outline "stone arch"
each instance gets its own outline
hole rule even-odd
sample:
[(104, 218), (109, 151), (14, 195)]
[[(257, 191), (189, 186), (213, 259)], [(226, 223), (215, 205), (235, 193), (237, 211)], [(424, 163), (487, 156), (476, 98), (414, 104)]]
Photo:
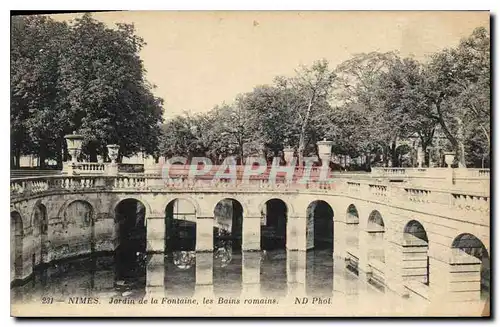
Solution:
[(142, 286), (145, 284), (146, 276), (145, 254), (147, 248), (146, 213), (147, 209), (143, 201), (132, 197), (127, 197), (118, 202), (114, 209), (116, 232), (118, 244), (115, 254), (115, 278), (127, 282), (132, 282)]
[(368, 248), (368, 260), (376, 260), (380, 262), (385, 263), (385, 246), (384, 242), (385, 226), (384, 220), (382, 216), (378, 210), (372, 210), (368, 218), (367, 223), (367, 227), (366, 231), (369, 237)]
[[(46, 245), (48, 236), (48, 216), (46, 207), (41, 200), (37, 200), (33, 208), (32, 217), (33, 236), (34, 238), (33, 240), (35, 252), (35, 264), (41, 263), (45, 262), (47, 255), (47, 249)], [(36, 249), (40, 249), (37, 254)]]
[(261, 214), (262, 212), (262, 210), (265, 209), (266, 203), (271, 200), (280, 200), (285, 204), (288, 216), (291, 216), (295, 214), (295, 212), (292, 204), (288, 201), (280, 196), (276, 194), (276, 195), (266, 197), (265, 199), (260, 202), (258, 209)]
[[(91, 203), (85, 200), (74, 200), (69, 203), (65, 208), (63, 215), (63, 219), (67, 224), (72, 222), (80, 225), (83, 227), (91, 226), (93, 224), (94, 214), (94, 209)], [(80, 215), (79, 220), (73, 220), (73, 215)]]
[(11, 275), (11, 280), (19, 279), (23, 279), (23, 270), (24, 260), (23, 251), (24, 229), (23, 220), (21, 214), (17, 211), (11, 211)]
[(358, 209), (355, 204), (350, 203), (346, 210), (345, 238), (346, 254), (346, 267), (351, 271), (358, 274), (359, 259), (359, 252), (360, 224), (359, 213)]
[(196, 247), (196, 239), (198, 216), (200, 212), (198, 203), (190, 197), (181, 196), (179, 197), (171, 198), (166, 204), (164, 210), (165, 242), (164, 246), (166, 252), (179, 251), (194, 251)]
[(347, 209), (346, 212), (346, 223), (351, 224), (359, 224), (359, 213), (357, 208), (354, 204), (350, 204)]
[(287, 243), (287, 237), (288, 219), (290, 216), (289, 204), (279, 197), (270, 197), (260, 205), (261, 215), (261, 249), (265, 250), (279, 248), (285, 248)]
[(368, 229), (377, 229), (383, 231), (385, 231), (385, 225), (384, 220), (382, 216), (378, 210), (372, 210), (368, 218), (368, 222), (367, 225)]
[(403, 262), (403, 279), (406, 281), (416, 281), (428, 285), (430, 281), (429, 266), (429, 257), (428, 252), (429, 242), (426, 230), (420, 222), (416, 220), (411, 220), (404, 225), (403, 236), (403, 257), (411, 258), (411, 261), (408, 260)]
[(209, 204), (206, 205), (210, 207), (210, 213), (213, 213), (213, 211), (216, 205), (222, 200), (227, 199), (231, 199), (238, 202), (241, 206), (244, 213), (247, 215), (256, 210), (252, 210), (252, 208), (249, 208), (248, 201), (249, 203), (249, 197), (254, 195), (248, 194), (244, 196), (241, 196), (241, 194), (223, 194), (212, 197)]
[(193, 197), (183, 194), (177, 194), (174, 196), (172, 196), (168, 198), (166, 202), (164, 202), (163, 209), (164, 209), (175, 200), (184, 200), (190, 203), (193, 207), (195, 211), (198, 215), (202, 213), (202, 210), (199, 201)]
[(77, 199), (69, 202), (65, 207), (62, 217), (63, 226), (62, 227), (65, 233), (69, 239), (77, 240), (75, 244), (70, 246), (75, 246), (74, 251), (75, 255), (92, 253), (95, 248), (95, 210), (91, 203), (85, 200)]
[(109, 213), (111, 217), (115, 217), (115, 223), (116, 221), (116, 210), (120, 203), (126, 200), (133, 200), (137, 201), (143, 205), (145, 210), (145, 216), (147, 217), (151, 216), (153, 212), (149, 203), (144, 197), (138, 196), (122, 196), (124, 197), (119, 197), (113, 204), (110, 208), (110, 212)]
[(214, 220), (214, 248), (219, 249), (226, 248), (234, 250), (241, 250), (242, 242), (242, 234), (244, 210), (243, 204), (238, 200), (232, 197), (227, 197), (218, 201), (215, 205), (213, 210)]
[(307, 208), (306, 213), (307, 222), (306, 235), (307, 249), (316, 248), (321, 248), (325, 247), (330, 248), (333, 252), (333, 229), (334, 211), (331, 205), (327, 202), (323, 200), (315, 200), (310, 202)]
[(454, 238), (451, 246), (453, 250), (454, 262), (463, 262), (470, 265), (473, 261), (469, 257), (474, 257), (477, 261), (475, 262), (480, 262), (480, 269), (479, 269), (481, 281), (480, 283), (481, 287), (481, 297), (489, 297), (490, 293), (490, 283), (491, 277), (490, 266), (491, 264), (489, 254), (483, 242), (479, 238), (472, 234), (468, 233), (463, 233)]

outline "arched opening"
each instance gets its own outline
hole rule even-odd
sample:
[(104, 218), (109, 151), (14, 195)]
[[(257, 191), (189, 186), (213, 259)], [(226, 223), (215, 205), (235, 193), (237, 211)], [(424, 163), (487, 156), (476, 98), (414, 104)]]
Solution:
[(165, 210), (165, 252), (169, 253), (181, 251), (195, 251), (196, 247), (196, 208), (189, 200), (183, 199), (175, 199), (169, 202)]
[(126, 286), (130, 289), (144, 289), (146, 280), (146, 234), (146, 220), (145, 222), (146, 210), (144, 204), (136, 199), (124, 199), (115, 207), (115, 215), (118, 226), (118, 232), (119, 244), (116, 253), (115, 279), (117, 284)]
[(308, 249), (312, 248), (320, 250), (327, 249), (333, 252), (333, 221), (334, 213), (332, 208), (327, 202), (320, 200), (311, 203), (307, 209), (307, 239)]
[(262, 253), (260, 271), (260, 290), (262, 295), (267, 296), (277, 296), (275, 297), (285, 296), (287, 291), (287, 253), (286, 249), (288, 208), (284, 201), (280, 199), (270, 199), (265, 203), (261, 209), (261, 245)]
[[(45, 206), (41, 203), (37, 203), (35, 206), (33, 216), (33, 233), (36, 247), (40, 252), (36, 254), (36, 260), (37, 264), (42, 264), (46, 261), (47, 253), (47, 247), (48, 223), (47, 211)], [(40, 244), (36, 244), (39, 239)]]
[[(452, 248), (459, 250), (459, 252), (453, 254), (457, 255), (461, 255), (465, 254), (474, 257), (480, 261), (481, 294), (481, 298), (485, 299), (490, 297), (490, 260), (488, 252), (486, 248), (482, 242), (477, 237), (469, 233), (465, 233), (460, 235), (455, 238), (452, 244)], [(463, 280), (464, 282), (467, 280)]]
[(286, 249), (287, 219), (288, 210), (285, 202), (280, 199), (271, 199), (266, 202), (261, 210), (261, 214), (262, 218), (261, 223), (261, 249), (265, 250)]
[(384, 241), (385, 225), (382, 217), (380, 213), (376, 210), (371, 212), (369, 217), (367, 227), (367, 231), (370, 237), (369, 242), (368, 260), (377, 260), (385, 264)]
[(368, 276), (368, 282), (381, 289), (385, 289), (385, 250), (384, 241), (385, 225), (381, 215), (376, 209), (370, 213), (367, 224), (368, 242), (367, 246), (368, 250), (368, 262), (371, 272)]
[(359, 214), (357, 209), (354, 204), (350, 204), (346, 211), (346, 238), (345, 236), (346, 244), (346, 265), (347, 269), (358, 275), (359, 257)]
[(403, 279), (406, 281), (416, 281), (421, 282), (427, 285), (429, 284), (429, 268), (428, 245), (428, 241), (427, 234), (423, 226), (417, 220), (412, 220), (407, 223), (404, 229), (403, 246), (404, 257), (411, 258), (411, 260), (404, 261), (404, 272)]
[(214, 226), (213, 233), (214, 243), (213, 276), (214, 292), (223, 295), (239, 296), (241, 289), (242, 267), (241, 245), (242, 237), (243, 206), (236, 200), (227, 198), (218, 202), (214, 209)]
[(216, 252), (218, 248), (224, 247), (233, 251), (231, 252), (241, 251), (242, 232), (243, 210), (241, 203), (233, 199), (226, 198), (218, 202), (214, 210), (214, 248)]
[(312, 295), (330, 296), (333, 290), (333, 222), (334, 212), (330, 205), (325, 201), (320, 200), (310, 203), (307, 209), (307, 232), (306, 234), (307, 248), (313, 250), (306, 253), (306, 290), (307, 294)]
[(93, 209), (91, 204), (85, 201), (77, 200), (70, 203), (66, 208), (64, 214), (64, 218), (65, 228), (68, 233), (68, 238), (75, 240), (79, 240), (79, 243), (74, 245), (78, 248), (72, 249), (74, 254), (88, 254), (92, 252), (94, 248), (95, 239), (94, 234), (94, 226)]
[(13, 243), (11, 246), (11, 267), (14, 269), (11, 269), (11, 279), (22, 279), (23, 275), (23, 239), (24, 235), (23, 224), (21, 216), (16, 210), (11, 213), (11, 239)]
[(187, 199), (178, 198), (169, 202), (165, 210), (165, 252), (167, 253), (164, 272), (165, 278), (164, 282), (166, 295), (188, 296), (192, 296), (195, 292), (196, 276), (196, 224), (197, 214), (195, 205)]

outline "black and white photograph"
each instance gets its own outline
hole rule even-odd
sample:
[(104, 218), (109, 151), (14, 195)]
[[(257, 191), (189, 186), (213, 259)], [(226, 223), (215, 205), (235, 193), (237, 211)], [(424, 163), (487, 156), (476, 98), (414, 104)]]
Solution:
[(133, 10), (55, 13), (12, 13), (10, 26), (10, 310), (13, 317), (298, 317), (489, 317), (492, 288), (490, 228), (491, 110), (490, 11), (137, 11)]

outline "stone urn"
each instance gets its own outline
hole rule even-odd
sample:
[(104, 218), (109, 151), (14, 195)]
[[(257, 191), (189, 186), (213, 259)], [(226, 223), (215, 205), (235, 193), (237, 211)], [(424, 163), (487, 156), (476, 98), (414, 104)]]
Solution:
[(119, 150), (120, 146), (116, 144), (109, 144), (108, 146), (107, 144), (108, 154), (108, 155), (112, 163), (115, 164), (118, 157)]
[(333, 143), (333, 141), (327, 141), (325, 137), (322, 141), (318, 141), (317, 143), (318, 151), (318, 155), (322, 162), (322, 166), (328, 166), (332, 151), (331, 150)]
[(451, 168), (451, 164), (452, 165), (455, 158), (455, 152), (445, 152), (443, 153), (444, 157), (444, 160), (448, 168)]
[(71, 157), (71, 162), (74, 163), (78, 162), (78, 157), (81, 152), (84, 137), (81, 135), (75, 133), (77, 132), (73, 132), (73, 134), (66, 135), (64, 138), (66, 139), (68, 151)]
[(283, 150), (284, 156), (284, 160), (286, 164), (290, 164), (293, 160), (294, 156), (294, 149), (288, 146)]

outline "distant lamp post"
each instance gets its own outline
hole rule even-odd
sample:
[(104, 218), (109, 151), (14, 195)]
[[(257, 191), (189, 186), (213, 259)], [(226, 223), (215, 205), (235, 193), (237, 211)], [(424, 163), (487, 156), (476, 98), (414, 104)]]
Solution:
[(283, 149), (284, 156), (284, 160), (286, 164), (290, 164), (292, 161), (294, 156), (294, 152), (295, 152), (293, 148), (289, 146), (288, 146)]
[(81, 135), (75, 133), (77, 132), (73, 132), (73, 134), (66, 135), (64, 138), (66, 139), (68, 151), (71, 157), (71, 162), (73, 163), (77, 163), (78, 161), (78, 157), (81, 152), (84, 137)]
[(117, 161), (120, 146), (116, 144), (109, 144), (108, 146), (107, 144), (108, 154), (109, 158), (110, 158), (112, 163), (115, 164), (116, 164), (116, 159)]

